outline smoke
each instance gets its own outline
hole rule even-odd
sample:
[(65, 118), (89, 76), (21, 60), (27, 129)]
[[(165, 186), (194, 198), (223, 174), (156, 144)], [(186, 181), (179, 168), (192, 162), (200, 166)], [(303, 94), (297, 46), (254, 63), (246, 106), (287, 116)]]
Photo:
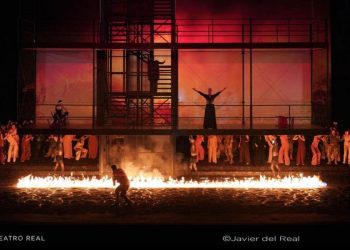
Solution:
[(109, 151), (109, 160), (110, 164), (120, 164), (130, 178), (141, 176), (146, 177), (163, 177), (167, 178), (173, 174), (173, 157), (174, 155), (173, 148), (170, 136), (125, 136), (124, 141), (115, 139), (111, 141), (111, 145)]

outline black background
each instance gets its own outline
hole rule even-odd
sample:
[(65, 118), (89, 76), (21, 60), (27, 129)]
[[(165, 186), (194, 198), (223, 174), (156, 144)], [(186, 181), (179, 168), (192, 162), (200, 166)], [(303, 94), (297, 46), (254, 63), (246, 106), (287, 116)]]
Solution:
[[(0, 235), (44, 235), (46, 243), (31, 243), (38, 247), (46, 245), (94, 245), (98, 246), (107, 245), (164, 245), (168, 246), (175, 245), (216, 245), (230, 248), (241, 247), (265, 246), (269, 248), (278, 244), (283, 247), (296, 248), (300, 246), (313, 245), (331, 246), (336, 245), (350, 245), (349, 229), (350, 225), (331, 224), (327, 225), (275, 225), (267, 226), (247, 225), (243, 226), (231, 225), (212, 226), (204, 225), (197, 226), (185, 225), (103, 225), (51, 225), (39, 224), (35, 225), (13, 224), (0, 224)], [(332, 0), (331, 4), (332, 70), (332, 117), (346, 128), (350, 127), (350, 65), (349, 61), (350, 51), (350, 0)], [(4, 123), (9, 119), (16, 120), (16, 88), (18, 48), (17, 35), (18, 1), (9, 1), (5, 5), (2, 1), (0, 13), (1, 22), (0, 91), (0, 122)], [(252, 236), (279, 235), (301, 235), (301, 243), (257, 243), (225, 243), (222, 239), (223, 235)], [(28, 247), (29, 243), (0, 242), (0, 248), (4, 245), (11, 246), (23, 246)]]

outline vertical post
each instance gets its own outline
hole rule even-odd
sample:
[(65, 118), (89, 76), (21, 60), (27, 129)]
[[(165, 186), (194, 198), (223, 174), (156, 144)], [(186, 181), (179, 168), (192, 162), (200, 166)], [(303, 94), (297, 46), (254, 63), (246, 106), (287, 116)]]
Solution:
[(288, 19), (287, 24), (288, 28), (287, 26), (288, 32), (288, 44), (290, 41), (290, 19)]
[(253, 85), (252, 64), (252, 59), (253, 61), (252, 52), (252, 21), (251, 19), (249, 20), (250, 26), (250, 60), (250, 129), (254, 128), (253, 127), (253, 90), (252, 83)]
[(288, 105), (288, 118), (289, 128), (291, 128), (291, 107), (292, 106)]
[(212, 39), (212, 43), (214, 43), (214, 19), (212, 19), (211, 24), (211, 31)]
[(243, 48), (242, 51), (242, 124), (244, 127), (245, 123), (245, 85), (244, 87), (245, 83), (245, 52)]
[(93, 96), (92, 113), (92, 128), (95, 129), (95, 115), (96, 95), (96, 84), (95, 63), (96, 63), (95, 56), (95, 44), (92, 50), (93, 56), (92, 70), (93, 68)]
[(172, 80), (171, 95), (172, 96), (171, 100), (172, 110), (171, 109), (172, 117), (172, 129), (176, 129), (178, 126), (178, 50), (176, 49), (172, 49), (171, 54), (171, 75)]
[(92, 44), (93, 42), (92, 55), (92, 64), (93, 84), (93, 93), (92, 112), (92, 128), (95, 129), (95, 122), (96, 116), (95, 118), (96, 109), (95, 111), (96, 99), (96, 71), (95, 73), (96, 65), (96, 59), (95, 55), (96, 49), (95, 51), (96, 41), (96, 26), (95, 28), (96, 23), (97, 22), (93, 21), (93, 31), (92, 29), (93, 35), (93, 39)]
[[(108, 50), (102, 49), (97, 51), (96, 57), (97, 67), (96, 78), (97, 76), (97, 82), (96, 86), (97, 90), (97, 117), (98, 117), (97, 121), (97, 125), (104, 125), (105, 119), (105, 113), (107, 106), (107, 101), (109, 97), (105, 95), (109, 93), (108, 88), (108, 70), (109, 72), (108, 65)], [(106, 19), (105, 12), (108, 6), (104, 0), (100, 0), (100, 39), (99, 44), (108, 44), (108, 24)]]
[(313, 40), (313, 36), (312, 31), (313, 33), (312, 26), (312, 21), (309, 25), (309, 42), (311, 43)]
[[(152, 21), (151, 19), (150, 26), (150, 43), (151, 43), (153, 48), (154, 48), (154, 34), (155, 36), (154, 27), (155, 27), (154, 23), (155, 19), (154, 14), (155, 14), (153, 11)], [(155, 96), (152, 94), (150, 98), (150, 106), (151, 120), (151, 124), (154, 125), (154, 102)], [(154, 60), (154, 49), (150, 49), (148, 57), (149, 56), (148, 60), (153, 62)], [(157, 94), (158, 83), (156, 85), (156, 91), (155, 91)], [(150, 84), (150, 91), (152, 91), (152, 87)], [(149, 66), (148, 64), (148, 68), (149, 70)], [(154, 12), (154, 9), (153, 10)]]
[(325, 34), (326, 52), (326, 89), (327, 93), (326, 97), (327, 109), (327, 118), (325, 122), (326, 124), (321, 124), (324, 126), (327, 124), (329, 124), (331, 121), (331, 108), (330, 91), (329, 72), (330, 74), (329, 69), (329, 47), (328, 28), (328, 22), (326, 18), (325, 23)]
[(311, 93), (311, 124), (315, 124), (316, 120), (314, 119), (316, 119), (315, 114), (316, 116), (315, 112), (314, 107), (315, 109), (313, 102), (314, 104), (313, 96), (314, 98), (313, 91), (313, 60), (313, 51), (311, 47), (310, 52), (310, 79), (311, 85), (310, 83)]
[[(244, 87), (245, 81), (245, 51), (243, 47), (242, 52), (242, 124), (244, 127), (245, 123), (245, 85)], [(242, 25), (242, 46), (244, 43), (244, 22)]]
[(172, 107), (171, 110), (172, 122), (171, 120), (172, 125), (172, 129), (177, 129), (178, 125), (178, 52), (176, 40), (177, 35), (176, 30), (176, 22), (175, 18), (176, 8), (175, 0), (172, 1), (171, 26), (171, 42), (172, 46), (171, 55), (171, 77), (172, 81), (171, 88), (171, 103)]
[(208, 43), (212, 42), (210, 40), (210, 25), (208, 23)]
[(21, 75), (21, 56), (22, 52), (21, 45), (23, 43), (22, 36), (22, 25), (21, 25), (23, 21), (22, 18), (22, 1), (19, 1), (19, 5), (17, 21), (17, 47), (17, 63), (18, 65), (16, 75), (17, 73), (17, 78), (16, 85), (17, 83), (16, 98), (17, 96), (16, 104), (17, 120), (18, 122), (21, 115), (20, 112), (21, 111), (19, 107), (22, 105), (21, 101), (19, 98), (19, 94), (22, 90), (22, 85), (20, 80), (21, 78), (20, 73)]

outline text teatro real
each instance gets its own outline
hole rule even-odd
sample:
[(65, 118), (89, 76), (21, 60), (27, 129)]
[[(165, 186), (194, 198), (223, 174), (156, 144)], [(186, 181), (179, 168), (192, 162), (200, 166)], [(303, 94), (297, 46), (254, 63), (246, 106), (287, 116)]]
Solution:
[(43, 235), (0, 235), (0, 242), (45, 242), (45, 239)]

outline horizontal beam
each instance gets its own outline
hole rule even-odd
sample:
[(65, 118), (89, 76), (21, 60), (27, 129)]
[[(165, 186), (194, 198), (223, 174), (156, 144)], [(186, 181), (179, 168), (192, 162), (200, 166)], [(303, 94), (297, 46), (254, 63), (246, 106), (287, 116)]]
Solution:
[(272, 42), (250, 43), (178, 43), (174, 44), (168, 43), (146, 43), (142, 44), (128, 43), (113, 43), (109, 44), (93, 43), (67, 42), (67, 43), (58, 42), (46, 43), (26, 43), (22, 44), (22, 49), (35, 49), (33, 50), (42, 49), (95, 49), (99, 50), (106, 49), (133, 49), (137, 50), (160, 49), (240, 49), (244, 48), (249, 49), (249, 48), (258, 49), (278, 49), (291, 48), (298, 49), (321, 48), (327, 48), (328, 44), (324, 42)]
[(196, 129), (162, 129), (164, 128), (146, 129), (141, 128), (129, 129), (100, 128), (92, 129), (86, 129), (76, 128), (78, 129), (71, 128), (55, 130), (51, 129), (31, 128), (23, 128), (19, 129), (19, 133), (28, 134), (85, 134), (108, 135), (165, 135), (182, 136), (202, 134), (203, 135), (271, 135), (278, 135), (285, 134), (289, 135), (302, 134), (308, 135), (329, 134), (329, 128), (291, 129), (248, 129), (220, 129), (216, 130)]

